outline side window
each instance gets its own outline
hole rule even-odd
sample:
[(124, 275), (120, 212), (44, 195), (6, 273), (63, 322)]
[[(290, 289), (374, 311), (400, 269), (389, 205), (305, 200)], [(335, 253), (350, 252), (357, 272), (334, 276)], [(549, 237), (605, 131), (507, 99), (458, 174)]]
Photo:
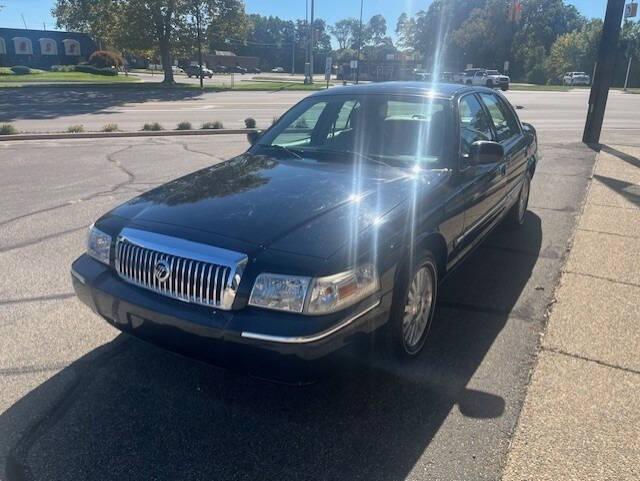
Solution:
[(471, 144), (476, 141), (481, 140), (493, 140), (490, 124), (491, 122), (481, 105), (474, 95), (467, 95), (460, 100), (459, 105), (460, 133), (461, 154), (465, 155), (469, 154)]
[(306, 110), (272, 141), (274, 144), (289, 145), (302, 145), (309, 144), (312, 133), (322, 113), (327, 105), (325, 101), (317, 103)]
[(480, 95), (488, 110), (492, 119), (496, 132), (498, 142), (503, 142), (518, 134), (519, 130), (517, 122), (512, 112), (493, 94), (481, 93)]
[(342, 104), (332, 125), (327, 138), (333, 138), (353, 129), (355, 121), (352, 117), (353, 111), (358, 111), (360, 107), (360, 102), (356, 100), (348, 100)]

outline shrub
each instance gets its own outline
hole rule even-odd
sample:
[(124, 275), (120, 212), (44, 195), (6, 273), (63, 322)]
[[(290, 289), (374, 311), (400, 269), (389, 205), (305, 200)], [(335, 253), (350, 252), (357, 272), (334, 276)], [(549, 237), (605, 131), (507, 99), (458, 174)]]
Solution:
[(187, 122), (181, 122), (177, 124), (176, 130), (190, 130), (192, 129), (192, 125), (190, 122), (186, 121)]
[(102, 132), (115, 132), (119, 130), (118, 125), (119, 124), (114, 123), (110, 123), (105, 125), (104, 125), (102, 129)]
[(216, 121), (212, 122), (207, 122), (203, 123), (201, 128), (204, 129), (223, 129), (223, 123), (219, 121)]
[(29, 67), (23, 66), (12, 66), (11, 69), (15, 75), (27, 75), (32, 73), (31, 69)]
[(75, 71), (75, 65), (55, 65), (51, 66), (50, 71), (55, 72), (71, 72)]
[(0, 135), (14, 135), (18, 133), (17, 129), (14, 126), (10, 124), (1, 124), (0, 127)]
[(144, 131), (159, 131), (164, 130), (164, 129), (161, 124), (157, 122), (152, 122), (154, 123), (145, 123), (142, 129)]
[(84, 128), (83, 125), (79, 125), (72, 125), (67, 128), (67, 132), (70, 133), (79, 133), (84, 132)]
[(246, 128), (256, 128), (256, 120), (253, 118), (246, 118), (244, 121)]
[(110, 68), (98, 68), (91, 65), (84, 64), (80, 64), (75, 66), (75, 71), (80, 72), (99, 75), (113, 76), (117, 76), (117, 70)]
[(93, 53), (89, 58), (88, 63), (93, 66), (99, 68), (110, 68), (112, 67), (116, 68), (122, 66), (124, 63), (123, 59), (118, 53), (104, 50), (100, 50)]

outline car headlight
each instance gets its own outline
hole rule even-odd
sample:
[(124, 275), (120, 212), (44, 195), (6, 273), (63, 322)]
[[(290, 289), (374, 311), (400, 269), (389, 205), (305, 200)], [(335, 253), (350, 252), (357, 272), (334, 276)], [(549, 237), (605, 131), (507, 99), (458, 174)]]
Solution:
[(111, 236), (101, 231), (92, 225), (89, 230), (87, 241), (87, 254), (99, 261), (105, 264), (109, 265), (110, 262)]
[(379, 286), (378, 276), (374, 264), (364, 264), (354, 269), (328, 277), (316, 278), (263, 273), (257, 277), (249, 299), (249, 304), (253, 306), (316, 315), (332, 313), (352, 305), (378, 290)]
[(250, 295), (249, 304), (254, 306), (277, 310), (296, 312), (302, 312), (311, 279), (310, 277), (291, 276), (276, 274), (262, 273), (257, 277)]

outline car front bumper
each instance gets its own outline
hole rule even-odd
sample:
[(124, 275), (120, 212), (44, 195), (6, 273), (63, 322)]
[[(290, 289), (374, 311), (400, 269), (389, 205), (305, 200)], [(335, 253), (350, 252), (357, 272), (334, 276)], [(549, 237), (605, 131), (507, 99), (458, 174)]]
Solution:
[(316, 317), (277, 312), (249, 307), (235, 311), (224, 311), (172, 299), (125, 282), (110, 268), (84, 254), (74, 262), (71, 270), (73, 286), (79, 299), (116, 328), (140, 338), (174, 351), (227, 368), (265, 377), (297, 382), (313, 375), (345, 347), (367, 344), (371, 333), (387, 322), (391, 303), (391, 292), (365, 300), (342, 313)]

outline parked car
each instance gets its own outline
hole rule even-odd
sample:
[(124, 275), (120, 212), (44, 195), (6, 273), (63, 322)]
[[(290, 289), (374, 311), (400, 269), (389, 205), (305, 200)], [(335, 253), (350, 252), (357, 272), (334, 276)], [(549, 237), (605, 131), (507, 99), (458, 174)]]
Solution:
[(591, 82), (590, 76), (583, 72), (567, 72), (563, 77), (563, 84), (572, 86), (581, 85), (589, 86)]
[(232, 66), (228, 68), (228, 71), (232, 73), (239, 73), (243, 75), (247, 73), (247, 69), (238, 65), (234, 66)]
[(273, 73), (284, 73), (284, 68), (282, 67), (275, 67), (270, 71)]
[(212, 70), (213, 70), (214, 73), (228, 73), (228, 67), (219, 64), (219, 65), (214, 66)]
[(242, 155), (167, 183), (127, 202), (98, 219), (89, 229), (87, 251), (74, 262), (71, 271), (76, 296), (116, 328), (180, 352), (220, 364), (260, 373), (274, 365), (278, 373), (326, 358), (345, 347), (377, 337), (405, 361), (416, 357), (424, 347), (435, 312), (439, 284), (503, 220), (517, 227), (525, 222), (531, 181), (537, 164), (537, 135), (532, 125), (522, 123), (504, 95), (487, 88), (460, 85), (393, 82), (334, 88), (315, 93), (293, 106)]
[(509, 90), (510, 79), (507, 75), (502, 75), (496, 70), (489, 70), (482, 68), (474, 68), (472, 69), (468, 69), (461, 73), (454, 75), (454, 81), (468, 85), (479, 86), (485, 86), (491, 88), (499, 88), (504, 91)]
[(253, 73), (258, 74), (262, 72), (260, 68), (256, 67), (251, 67), (253, 68), (249, 68), (248, 71), (249, 73)]
[(195, 66), (185, 66), (184, 70), (186, 74), (189, 78), (202, 76), (203, 78), (205, 77), (212, 78), (213, 74), (213, 71), (203, 66), (200, 70), (197, 65)]
[(453, 82), (453, 73), (449, 72), (441, 72), (435, 75), (429, 72), (424, 71), (420, 70), (415, 70), (414, 74), (417, 81), (438, 82), (449, 83)]

